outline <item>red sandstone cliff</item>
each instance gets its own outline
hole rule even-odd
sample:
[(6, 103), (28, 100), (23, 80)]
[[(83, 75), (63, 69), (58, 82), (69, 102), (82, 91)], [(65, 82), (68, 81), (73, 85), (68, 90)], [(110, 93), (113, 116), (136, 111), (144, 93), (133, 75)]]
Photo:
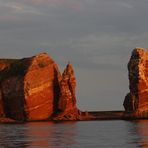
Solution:
[(56, 64), (46, 53), (43, 53), (33, 57), (17, 60), (3, 60), (5, 59), (0, 60), (0, 115), (11, 118), (17, 120), (42, 120), (52, 118), (56, 113), (57, 118), (62, 120), (61, 113), (66, 114), (70, 112), (71, 116), (67, 117), (67, 119), (72, 117), (74, 120), (77, 113), (75, 91), (76, 82), (73, 70), (72, 65), (68, 65), (62, 76), (61, 75)]
[(68, 64), (62, 75), (62, 80), (60, 82), (60, 90), (61, 88), (60, 92), (59, 105), (59, 109), (64, 112), (65, 111), (67, 111), (71, 109), (72, 108), (76, 108), (76, 100), (75, 91), (76, 85), (76, 81), (73, 68), (71, 64)]
[(69, 63), (65, 69), (62, 75), (62, 80), (60, 82), (60, 95), (59, 100), (58, 107), (60, 111), (60, 115), (59, 113), (54, 119), (55, 120), (76, 120), (80, 119), (80, 111), (77, 109), (76, 104), (76, 98), (75, 93), (76, 85), (76, 81), (74, 71), (72, 65)]
[(129, 83), (130, 92), (125, 98), (124, 103), (125, 111), (133, 113), (133, 116), (140, 117), (145, 118), (143, 117), (148, 117), (148, 53), (145, 49), (141, 48), (137, 48), (133, 50), (130, 60), (128, 64), (129, 76)]

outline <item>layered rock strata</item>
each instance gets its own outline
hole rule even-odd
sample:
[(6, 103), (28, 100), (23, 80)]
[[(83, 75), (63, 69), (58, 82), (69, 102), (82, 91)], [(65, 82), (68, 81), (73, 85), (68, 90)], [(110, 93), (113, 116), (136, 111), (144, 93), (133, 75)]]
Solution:
[(17, 120), (29, 121), (30, 120), (41, 120), (52, 119), (56, 113), (58, 119), (58, 115), (62, 113), (66, 114), (70, 111), (72, 111), (71, 115), (73, 119), (77, 116), (77, 113), (75, 91), (76, 81), (74, 75), (73, 69), (71, 64), (68, 65), (62, 76), (61, 75), (57, 65), (52, 58), (45, 53), (40, 54), (30, 58), (26, 58), (18, 60), (6, 59), (1, 59), (0, 62), (0, 116), (11, 118)]
[(129, 112), (133, 114), (133, 116), (138, 117), (147, 118), (148, 116), (148, 53), (145, 49), (141, 48), (137, 48), (133, 50), (130, 60), (128, 64), (129, 78), (129, 87), (130, 91), (125, 98), (124, 103), (124, 105), (126, 112)]

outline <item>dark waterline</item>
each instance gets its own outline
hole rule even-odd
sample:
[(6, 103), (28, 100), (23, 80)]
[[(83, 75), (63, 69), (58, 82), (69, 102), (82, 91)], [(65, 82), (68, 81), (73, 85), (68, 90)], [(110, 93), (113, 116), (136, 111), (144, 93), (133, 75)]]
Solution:
[(18, 147), (25, 148), (41, 148), (45, 147), (54, 148), (140, 148), (148, 148), (148, 120), (128, 121), (116, 120), (114, 121), (100, 121), (66, 122), (59, 123), (45, 122), (38, 122), (23, 124), (0, 124), (0, 148), (20, 148)]

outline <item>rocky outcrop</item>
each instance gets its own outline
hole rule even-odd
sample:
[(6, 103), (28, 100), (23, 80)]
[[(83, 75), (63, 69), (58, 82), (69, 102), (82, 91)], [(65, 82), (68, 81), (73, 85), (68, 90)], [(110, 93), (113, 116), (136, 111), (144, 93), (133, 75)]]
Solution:
[(64, 113), (72, 112), (73, 120), (76, 115), (78, 111), (76, 107), (76, 100), (75, 93), (76, 81), (74, 76), (74, 72), (71, 64), (68, 65), (62, 77), (55, 62), (45, 52), (36, 56), (30, 58), (26, 58), (18, 60), (6, 59), (1, 59), (0, 62), (0, 117), (3, 116), (17, 120), (21, 120), (25, 121), (32, 120), (40, 120), (51, 119), (54, 115), (58, 116), (59, 114)]
[(76, 120), (80, 119), (80, 111), (77, 109), (76, 104), (76, 97), (75, 93), (76, 85), (76, 81), (74, 71), (72, 65), (69, 63), (65, 69), (62, 75), (62, 80), (60, 82), (60, 95), (59, 99), (58, 108), (60, 112), (60, 114), (59, 114), (53, 119), (58, 120)]
[(125, 98), (124, 103), (125, 110), (134, 114), (134, 116), (139, 117), (148, 117), (148, 53), (145, 49), (141, 48), (137, 48), (133, 50), (130, 60), (128, 64), (129, 78), (129, 87), (130, 91)]
[(76, 100), (75, 91), (76, 85), (76, 81), (73, 68), (71, 64), (68, 64), (66, 68), (63, 73), (62, 78), (62, 80), (60, 82), (60, 93), (59, 102), (58, 106), (61, 111), (64, 112), (70, 110), (72, 109), (70, 108), (76, 108)]

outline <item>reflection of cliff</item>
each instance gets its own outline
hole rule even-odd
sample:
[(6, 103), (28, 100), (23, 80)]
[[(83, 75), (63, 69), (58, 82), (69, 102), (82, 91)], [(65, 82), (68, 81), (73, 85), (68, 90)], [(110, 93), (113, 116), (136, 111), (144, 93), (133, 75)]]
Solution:
[(140, 138), (139, 142), (138, 140), (138, 144), (139, 144), (141, 148), (148, 148), (148, 121), (146, 120), (140, 120), (138, 121), (137, 122), (138, 126), (137, 127), (137, 133), (139, 134)]
[(27, 130), (26, 137), (26, 139), (31, 142), (28, 145), (29, 148), (32, 147), (46, 147), (50, 148), (62, 147), (64, 148), (73, 146), (76, 142), (75, 137), (76, 132), (76, 127), (75, 122), (67, 122), (58, 124), (50, 122), (35, 122), (33, 123), (28, 123), (26, 126)]
[(33, 123), (29, 123), (25, 125), (27, 130), (27, 132), (25, 133), (26, 139), (24, 139), (30, 141), (30, 142), (27, 146), (28, 148), (33, 147), (46, 147), (50, 148), (50, 147), (52, 148), (53, 146), (51, 142), (49, 140), (52, 135), (51, 135), (52, 130), (51, 130), (54, 124), (55, 123), (49, 122), (31, 122)]
[(125, 121), (126, 128), (124, 129), (127, 130), (126, 133), (125, 142), (128, 144), (127, 147), (137, 148), (135, 147), (142, 148), (148, 148), (148, 121), (146, 120), (136, 120), (132, 121)]
[(135, 116), (137, 118), (147, 118), (148, 116), (148, 97), (147, 99), (148, 93), (148, 53), (145, 49), (141, 48), (137, 48), (133, 50), (130, 60), (128, 64), (129, 78), (130, 86), (129, 84), (130, 91), (125, 98), (124, 105), (126, 111), (128, 112), (132, 112), (134, 114), (131, 116)]
[(73, 147), (74, 144), (76, 144), (76, 136), (78, 133), (76, 126), (77, 127), (75, 122), (65, 122), (58, 124), (60, 123), (46, 122), (32, 122), (25, 124), (18, 124), (8, 125), (8, 126), (5, 124), (0, 126), (0, 137), (1, 135), (0, 142), (0, 148), (25, 148), (40, 147), (57, 148), (57, 147), (61, 148)]
[(146, 120), (138, 120), (136, 121), (128, 122), (127, 127), (129, 135), (130, 141), (132, 144), (135, 144), (135, 147), (146, 148), (148, 148), (148, 121)]
[[(37, 55), (30, 58), (26, 58), (18, 60), (19, 59), (1, 59), (0, 62), (0, 117), (7, 117), (18, 120), (45, 120), (51, 118), (55, 113), (57, 117), (57, 115), (61, 113), (67, 113), (68, 110), (72, 112), (66, 117), (67, 121), (68, 119), (75, 120), (79, 118), (75, 117), (78, 115), (78, 111), (76, 107), (75, 86), (75, 78), (73, 69), (71, 64), (68, 65), (62, 77), (55, 62), (45, 53), (41, 54)], [(63, 117), (59, 119), (63, 120)]]

